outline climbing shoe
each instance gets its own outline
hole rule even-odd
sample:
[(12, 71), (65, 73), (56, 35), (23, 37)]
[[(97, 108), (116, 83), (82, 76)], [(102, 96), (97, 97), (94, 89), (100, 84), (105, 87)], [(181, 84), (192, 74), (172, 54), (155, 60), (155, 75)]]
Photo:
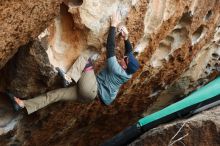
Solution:
[(21, 110), (22, 109), (21, 105), (20, 107), (19, 104), (16, 102), (14, 97), (15, 97), (12, 93), (8, 92), (6, 92), (6, 94), (10, 100), (14, 111), (16, 112)]
[(86, 72), (93, 70), (93, 63), (91, 59), (92, 58), (89, 58), (87, 63), (83, 71)]
[(57, 72), (58, 70), (58, 74), (62, 79), (63, 83), (63, 87), (68, 87), (72, 82), (73, 81), (69, 81), (66, 79), (66, 75), (64, 71), (58, 67), (56, 67)]

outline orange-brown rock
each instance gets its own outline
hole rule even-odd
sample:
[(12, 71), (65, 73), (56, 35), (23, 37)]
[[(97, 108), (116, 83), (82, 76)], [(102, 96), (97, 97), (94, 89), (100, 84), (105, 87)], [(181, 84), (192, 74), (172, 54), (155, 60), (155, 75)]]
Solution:
[(21, 0), (9, 0), (5, 1), (1, 1), (0, 4), (0, 68), (2, 68), (5, 64), (16, 52), (19, 47), (26, 44), (28, 41), (38, 36), (51, 22), (57, 14), (59, 11), (60, 0), (35, 0), (31, 1)]
[[(29, 116), (23, 115), (23, 119), (18, 121), (16, 128), (1, 138), (0, 145), (6, 144), (35, 145), (68, 145), (91, 146), (98, 145), (133, 123), (143, 116), (147, 115), (179, 99), (190, 92), (202, 86), (217, 76), (219, 69), (219, 59), (220, 53), (219, 48), (220, 34), (219, 36), (220, 18), (220, 1), (216, 0), (187, 0), (183, 1), (179, 0), (110, 0), (106, 1), (96, 0), (92, 1), (86, 0), (66, 0), (61, 6), (60, 14), (53, 22), (39, 37), (40, 42), (39, 46), (43, 46), (45, 51), (36, 56), (36, 58), (46, 53), (49, 55), (44, 57), (45, 64), (50, 64), (49, 70), (53, 71), (54, 67), (58, 66), (66, 70), (71, 65), (81, 52), (91, 46), (95, 47), (97, 51), (101, 54), (101, 58), (97, 62), (98, 69), (104, 65), (106, 36), (109, 26), (109, 18), (113, 11), (119, 11), (122, 18), (123, 23), (126, 24), (130, 33), (130, 38), (141, 65), (141, 69), (133, 76), (132, 80), (125, 84), (121, 89), (115, 102), (109, 106), (103, 106), (98, 99), (90, 104), (81, 104), (62, 102), (51, 105)], [(52, 79), (52, 83), (42, 87), (39, 83), (33, 83), (38, 81), (46, 83), (40, 74), (48, 71), (41, 61), (33, 64), (40, 64), (41, 72), (35, 73), (31, 82), (37, 87), (26, 89), (22, 86), (12, 87), (18, 94), (27, 96), (32, 94), (36, 94), (49, 90), (49, 85), (53, 85), (56, 81)], [(30, 83), (30, 80), (22, 80), (20, 76), (22, 72), (31, 73), (31, 67), (26, 71), (23, 65), (23, 69), (19, 68), (20, 72), (13, 75), (18, 77), (14, 83), (19, 86), (18, 82)], [(163, 134), (164, 142), (168, 142), (174, 133), (167, 134), (168, 130)], [(121, 52), (122, 43), (118, 36), (117, 39), (117, 52)], [(146, 144), (155, 145), (157, 137), (151, 131), (149, 137), (154, 137), (155, 143), (146, 142)], [(186, 144), (193, 145), (194, 141), (188, 140)], [(215, 134), (209, 140), (217, 141)], [(10, 72), (10, 68), (8, 64), (4, 67)], [(201, 132), (197, 126), (194, 131)], [(202, 142), (198, 144), (205, 145), (206, 141)], [(211, 124), (213, 131), (217, 133), (214, 129)], [(37, 70), (33, 68), (33, 73)], [(53, 73), (53, 78), (57, 75)], [(3, 81), (2, 85), (6, 83)]]

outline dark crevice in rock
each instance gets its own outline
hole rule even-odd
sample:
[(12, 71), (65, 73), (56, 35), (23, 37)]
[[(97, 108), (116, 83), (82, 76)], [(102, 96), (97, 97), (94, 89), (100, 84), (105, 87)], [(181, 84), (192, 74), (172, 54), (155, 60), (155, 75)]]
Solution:
[(212, 10), (209, 10), (204, 18), (205, 21), (207, 21), (211, 18), (212, 14)]
[(68, 2), (72, 5), (77, 6), (81, 6), (83, 4), (83, 0), (71, 0)]
[(184, 26), (189, 25), (192, 23), (192, 17), (191, 12), (188, 12), (184, 13), (179, 21), (179, 25), (180, 24)]
[(192, 38), (192, 44), (196, 44), (200, 39), (202, 39), (207, 31), (207, 28), (203, 25), (202, 25), (193, 33)]

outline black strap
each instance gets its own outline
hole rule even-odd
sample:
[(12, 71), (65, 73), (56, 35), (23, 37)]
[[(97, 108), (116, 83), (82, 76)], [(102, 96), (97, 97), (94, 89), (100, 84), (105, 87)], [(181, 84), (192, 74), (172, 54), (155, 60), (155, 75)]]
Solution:
[(127, 144), (128, 144), (133, 141), (137, 138), (142, 134), (141, 129), (138, 125), (140, 125), (136, 123), (136, 124), (133, 125), (127, 128), (121, 132), (117, 134), (117, 135), (103, 143), (103, 144), (100, 145), (102, 146), (123, 146)]

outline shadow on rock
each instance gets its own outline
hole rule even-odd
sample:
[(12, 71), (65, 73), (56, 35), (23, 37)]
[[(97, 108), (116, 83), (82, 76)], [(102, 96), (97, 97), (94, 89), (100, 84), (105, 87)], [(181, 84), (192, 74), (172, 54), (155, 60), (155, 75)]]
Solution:
[(19, 114), (14, 112), (11, 104), (10, 101), (4, 93), (0, 93), (0, 135), (4, 133), (13, 129), (19, 116), (18, 116)]

